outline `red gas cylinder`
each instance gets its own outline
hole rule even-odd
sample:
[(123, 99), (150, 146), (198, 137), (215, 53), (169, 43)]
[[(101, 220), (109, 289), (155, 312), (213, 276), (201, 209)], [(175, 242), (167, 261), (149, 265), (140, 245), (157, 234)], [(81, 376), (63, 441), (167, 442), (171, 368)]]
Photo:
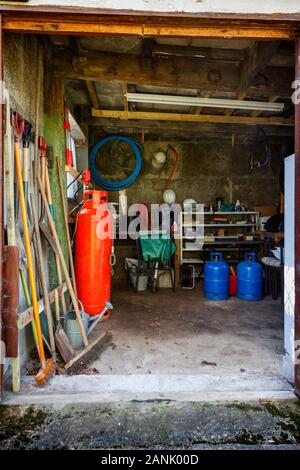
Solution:
[(78, 298), (83, 304), (85, 312), (92, 316), (98, 314), (105, 308), (105, 302), (110, 301), (111, 289), (111, 266), (110, 261), (112, 249), (113, 227), (111, 214), (108, 209), (108, 193), (105, 191), (97, 191), (89, 190), (84, 193), (84, 202), (82, 210), (78, 213), (75, 241), (75, 270)]

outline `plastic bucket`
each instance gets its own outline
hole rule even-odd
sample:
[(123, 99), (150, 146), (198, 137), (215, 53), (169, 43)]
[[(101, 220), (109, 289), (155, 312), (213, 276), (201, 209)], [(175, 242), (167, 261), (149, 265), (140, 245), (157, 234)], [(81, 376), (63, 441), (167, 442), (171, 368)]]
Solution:
[[(149, 279), (149, 275), (140, 274), (139, 276), (137, 290), (139, 291), (143, 291), (147, 290), (148, 283)], [(137, 272), (136, 268), (135, 267), (131, 267), (129, 272), (130, 276), (131, 282), (134, 288), (136, 288)]]

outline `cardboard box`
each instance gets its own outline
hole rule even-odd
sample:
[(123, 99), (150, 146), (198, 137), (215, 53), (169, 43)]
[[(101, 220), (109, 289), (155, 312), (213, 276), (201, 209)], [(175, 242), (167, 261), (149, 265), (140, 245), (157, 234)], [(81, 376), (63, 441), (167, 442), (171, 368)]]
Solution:
[(255, 211), (259, 212), (260, 217), (271, 216), (276, 215), (277, 213), (277, 206), (268, 205), (264, 205), (262, 206), (257, 206), (255, 207)]

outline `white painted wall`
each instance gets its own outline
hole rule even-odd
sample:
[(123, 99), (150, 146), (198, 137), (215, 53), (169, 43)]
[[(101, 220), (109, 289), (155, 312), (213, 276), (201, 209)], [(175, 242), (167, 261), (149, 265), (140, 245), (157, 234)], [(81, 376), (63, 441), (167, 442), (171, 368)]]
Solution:
[(88, 2), (85, 0), (30, 0), (26, 5), (37, 6), (47, 6), (45, 5), (72, 7), (84, 7), (105, 9), (118, 10), (124, 10), (162, 12), (166, 12), (173, 13), (177, 12), (192, 13), (228, 13), (271, 14), (278, 13), (287, 14), (300, 13), (300, 0), (269, 0), (265, 1), (257, 0), (161, 0), (131, 0), (129, 3), (128, 0), (89, 0)]
[(295, 302), (295, 258), (294, 217), (294, 213), (295, 207), (294, 203), (295, 189), (295, 155), (285, 158), (285, 219), (284, 223), (285, 227), (285, 253), (284, 258), (285, 262), (284, 269), (284, 346), (285, 350), (284, 367), (284, 375), (290, 382), (294, 382), (294, 360), (295, 356), (294, 347), (294, 330), (295, 318), (294, 314)]

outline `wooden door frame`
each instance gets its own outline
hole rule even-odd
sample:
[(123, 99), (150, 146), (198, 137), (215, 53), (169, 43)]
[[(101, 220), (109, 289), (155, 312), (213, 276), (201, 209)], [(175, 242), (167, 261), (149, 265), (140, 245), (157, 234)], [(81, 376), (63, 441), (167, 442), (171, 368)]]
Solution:
[[(0, 9), (0, 16), (2, 20), (0, 26), (0, 35), (4, 31), (33, 34), (78, 35), (100, 36), (105, 35), (118, 36), (122, 35), (146, 37), (184, 37), (191, 38), (195, 37), (267, 40), (295, 40), (296, 48), (296, 60), (295, 73), (296, 79), (300, 79), (300, 14), (290, 15), (285, 14), (267, 15), (225, 14), (166, 14), (118, 11), (82, 8), (14, 6), (2, 5)], [(297, 217), (300, 211), (300, 103), (296, 106), (295, 123), (295, 228), (295, 340), (300, 342), (300, 217)], [(300, 397), (300, 365), (295, 365), (295, 391)], [(2, 255), (3, 235), (3, 227), (2, 212), (0, 207), (0, 256)], [(0, 180), (0, 206), (3, 199), (3, 186)], [(1, 131), (0, 141), (1, 151), (3, 148), (3, 135)], [(0, 54), (3, 58), (2, 43), (0, 39)], [(1, 157), (0, 167), (1, 179), (3, 158)], [(0, 117), (1, 121), (0, 130), (2, 126), (2, 107)], [(2, 274), (0, 268), (0, 281), (2, 286)], [(3, 68), (0, 64), (0, 74)]]

